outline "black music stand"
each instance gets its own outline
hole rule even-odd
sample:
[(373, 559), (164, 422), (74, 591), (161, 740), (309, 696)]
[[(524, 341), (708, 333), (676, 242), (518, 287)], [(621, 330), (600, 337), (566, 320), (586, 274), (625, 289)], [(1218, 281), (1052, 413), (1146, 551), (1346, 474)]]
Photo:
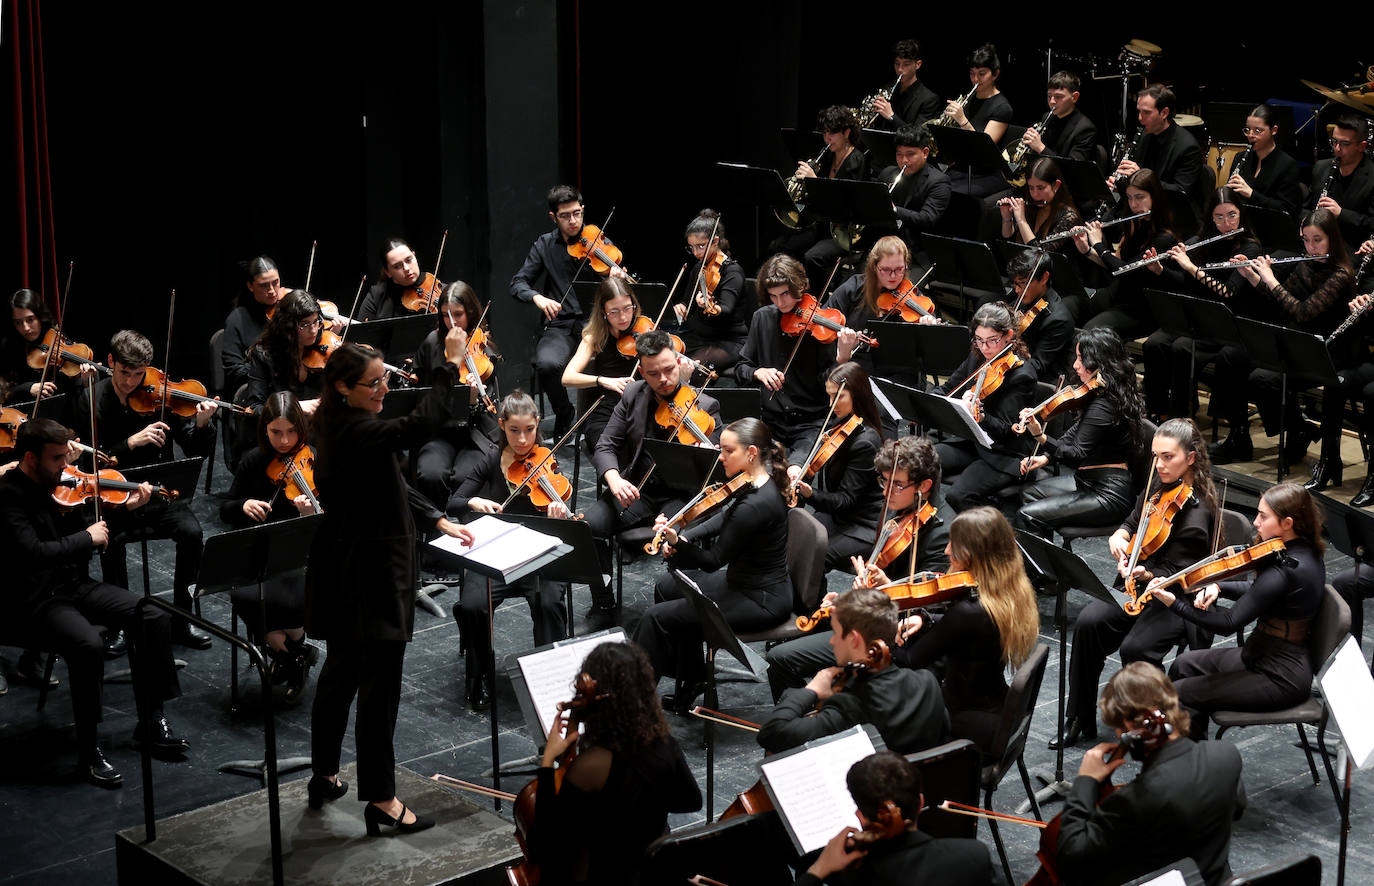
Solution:
[(969, 297), (965, 289), (972, 289), (982, 293), (1002, 293), (1006, 288), (997, 259), (988, 244), (983, 242), (927, 233), (922, 235), (922, 244), (933, 265), (931, 277), (933, 281), (957, 292), (963, 304), (963, 310), (966, 317), (970, 312)]
[(1246, 203), (1247, 224), (1254, 233), (1258, 241), (1263, 244), (1272, 254), (1279, 251), (1288, 251), (1296, 254), (1301, 251), (1301, 244), (1294, 216), (1281, 210)]
[(793, 211), (797, 207), (788, 192), (783, 178), (776, 170), (737, 163), (717, 162), (715, 167), (720, 177), (721, 192), (731, 194), (737, 203), (755, 207), (755, 240), (759, 241), (759, 221), (762, 210), (770, 210), (779, 214)]
[(26, 419), (34, 417), (51, 419), (57, 421), (63, 420), (67, 406), (68, 395), (64, 393), (59, 393), (40, 399), (37, 403), (37, 414), (33, 416), (35, 400), (31, 399), (25, 401), (8, 404), (7, 408), (17, 409), (25, 415)]
[[(652, 320), (658, 317), (666, 302), (669, 294), (668, 284), (660, 282), (648, 282), (642, 281), (635, 284), (634, 289), (635, 295), (640, 303), (642, 314)], [(663, 312), (662, 326), (677, 326), (676, 315), (670, 309)], [(685, 295), (695, 280), (684, 280), (681, 291)], [(584, 311), (589, 313), (590, 305)]]
[(675, 442), (646, 438), (643, 442), (643, 452), (656, 465), (655, 476), (671, 491), (692, 496), (698, 493), (713, 473), (723, 473), (723, 468), (719, 468), (719, 449), (685, 445)]
[[(558, 538), (569, 550), (566, 554), (541, 570), (540, 579), (588, 585), (594, 591), (604, 590), (609, 577), (603, 573), (594, 537), (590, 526), (582, 520), (560, 519), (531, 515), (518, 515), (518, 522), (531, 529)], [(570, 588), (566, 600), (566, 614), (569, 637), (575, 636), (574, 630), (572, 593)]]
[(918, 425), (928, 434), (932, 430), (938, 431), (943, 437), (950, 437), (969, 441), (984, 449), (992, 449), (989, 444), (978, 438), (974, 428), (979, 426), (972, 422), (972, 417), (962, 412), (948, 399), (942, 395), (917, 391), (910, 394), (910, 403), (915, 412)]
[(892, 207), (892, 201), (886, 186), (878, 182), (841, 179), (814, 178), (807, 181), (807, 213), (817, 219), (840, 225), (856, 224), (896, 230), (896, 217)]
[[(481, 561), (459, 553), (434, 546), (438, 553), (454, 562), (461, 569), (469, 569), (487, 578), (488, 610), (488, 660), (485, 665), (494, 678), (489, 707), (490, 732), (493, 787), (499, 791), (501, 770), (498, 719), (498, 695), (494, 681), (497, 673), (496, 666), (494, 627), (494, 608), (491, 604), (491, 579), (496, 578), (508, 585), (533, 574), (537, 584), (545, 568), (573, 550), (571, 545), (559, 544), (547, 552), (524, 564), (505, 572), (494, 568)], [(495, 807), (499, 812), (501, 800), (495, 799)], [(536, 594), (541, 592), (536, 583)]]
[[(629, 642), (622, 628), (618, 626), (597, 631), (580, 637), (573, 637), (536, 647), (526, 652), (507, 655), (505, 669), (513, 687), (527, 729), (534, 738), (536, 747), (541, 747), (548, 730), (541, 721), (523, 671), (519, 663), (522, 658), (575, 643), (585, 644), (600, 637), (609, 638), (618, 634), (622, 642)], [(513, 774), (509, 766), (519, 761), (511, 761), (504, 774)], [(535, 757), (526, 758), (531, 762)]]
[(980, 130), (966, 130), (954, 126), (944, 127), (931, 127), (930, 131), (938, 146), (940, 163), (966, 166), (968, 178), (971, 182), (974, 170), (1005, 170), (1006, 165), (1000, 151), (987, 133)]
[[(1018, 529), (1016, 535), (1028, 572), (1043, 577), (1045, 585), (1054, 589), (1056, 600), (1054, 619), (1059, 638), (1057, 734), (1059, 738), (1054, 775), (1050, 777), (1038, 771), (1034, 774), (1045, 786), (1034, 795), (1039, 804), (1068, 795), (1072, 785), (1064, 779), (1064, 730), (1066, 697), (1068, 628), (1066, 595), (1069, 588), (1076, 588), (1111, 605), (1119, 606), (1124, 598), (1107, 587), (1080, 557), (1032, 533)], [(1031, 807), (1028, 800), (1017, 809), (1023, 814)]]
[(353, 343), (369, 345), (385, 355), (387, 362), (398, 365), (407, 357), (413, 356), (419, 345), (429, 332), (436, 329), (437, 315), (432, 313), (420, 313), (379, 320), (353, 323), (348, 328), (346, 340)]
[(870, 170), (877, 171), (897, 166), (895, 155), (895, 131), (865, 128), (861, 132), (862, 143), (867, 147), (864, 152), (868, 158)]
[[(1335, 500), (1324, 494), (1314, 493), (1313, 497), (1324, 512), (1324, 528), (1334, 548), (1352, 558), (1355, 572), (1355, 584), (1358, 589), (1361, 568), (1370, 568), (1374, 557), (1374, 514)], [(1351, 606), (1363, 606), (1363, 599), (1356, 599)], [(1374, 656), (1371, 660), (1371, 672), (1374, 672)]]
[(884, 321), (870, 321), (865, 328), (878, 340), (879, 345), (873, 352), (874, 375), (912, 380), (917, 387), (924, 387), (926, 375), (947, 376), (969, 355), (971, 333), (968, 327), (945, 324), (930, 325), (915, 323)]
[[(267, 581), (304, 570), (315, 535), (323, 519), (323, 515), (309, 515), (222, 533), (210, 537), (206, 541), (194, 594), (197, 599), (220, 592), (257, 585), (261, 623), (266, 630), (264, 586)], [(259, 778), (265, 786), (267, 779), (265, 760), (234, 760), (219, 765), (219, 772)], [(231, 644), (231, 712), (238, 712), (238, 646)], [(311, 757), (291, 757), (276, 763), (278, 774), (297, 771), (311, 766)], [(253, 637), (248, 642), (259, 643), (259, 638)]]
[(1284, 449), (1287, 433), (1286, 418), (1290, 382), (1303, 388), (1328, 385), (1338, 382), (1338, 377), (1323, 337), (1315, 334), (1245, 318), (1237, 318), (1237, 325), (1242, 343), (1254, 366), (1276, 372), (1280, 375), (1280, 424), (1277, 480), (1281, 482), (1288, 473)]
[(1196, 355), (1197, 341), (1208, 341), (1231, 345), (1243, 346), (1235, 315), (1227, 305), (1219, 301), (1155, 289), (1145, 289), (1147, 302), (1162, 330), (1176, 337), (1190, 338), (1189, 361), (1190, 388), (1197, 377)]
[(760, 411), (763, 393), (760, 387), (742, 387), (740, 388), (712, 388), (708, 394), (718, 401), (722, 420), (727, 424), (736, 420), (747, 417), (757, 417)]
[(1079, 207), (1114, 201), (1114, 193), (1106, 187), (1106, 176), (1096, 163), (1090, 160), (1076, 160), (1057, 156), (1054, 161), (1060, 167), (1065, 184)]

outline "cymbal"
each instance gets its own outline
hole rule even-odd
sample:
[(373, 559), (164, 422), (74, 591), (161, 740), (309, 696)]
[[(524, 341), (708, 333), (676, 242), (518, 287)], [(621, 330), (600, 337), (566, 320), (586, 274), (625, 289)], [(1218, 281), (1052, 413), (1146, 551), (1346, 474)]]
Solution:
[(1136, 38), (1128, 42), (1126, 48), (1140, 55), (1150, 55), (1159, 54), (1163, 52), (1162, 47), (1147, 41)]
[(1313, 81), (1302, 79), (1300, 82), (1329, 100), (1351, 108), (1365, 114), (1374, 116), (1374, 84), (1370, 84), (1347, 91), (1334, 89), (1324, 86)]
[(1204, 119), (1200, 116), (1189, 114), (1178, 114), (1173, 117), (1175, 123), (1182, 127), (1200, 126), (1204, 125)]

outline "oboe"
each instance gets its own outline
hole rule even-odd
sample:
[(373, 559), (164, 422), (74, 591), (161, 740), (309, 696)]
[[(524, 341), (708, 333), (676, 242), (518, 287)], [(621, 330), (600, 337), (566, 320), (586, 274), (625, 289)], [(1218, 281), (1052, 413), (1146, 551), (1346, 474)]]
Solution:
[[(1253, 151), (1254, 144), (1247, 144), (1247, 147), (1232, 166), (1231, 172), (1231, 176), (1236, 176), (1245, 181), (1241, 171), (1244, 165)], [(1228, 182), (1230, 177), (1228, 176)]]
[(1330, 188), (1339, 170), (1340, 165), (1337, 159), (1333, 157), (1331, 167), (1324, 182), (1317, 202), (1328, 197)]

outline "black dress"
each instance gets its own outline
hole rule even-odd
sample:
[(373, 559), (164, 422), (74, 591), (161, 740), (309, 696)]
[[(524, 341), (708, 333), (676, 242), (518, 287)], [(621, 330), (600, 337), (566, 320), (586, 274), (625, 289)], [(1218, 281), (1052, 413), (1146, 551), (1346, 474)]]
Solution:
[[(810, 481), (812, 496), (798, 500), (809, 505), (829, 535), (826, 569), (849, 569), (851, 556), (868, 553), (874, 542), (882, 509), (883, 492), (880, 480), (874, 467), (874, 459), (881, 445), (879, 432), (863, 424), (856, 433), (850, 434)], [(827, 432), (842, 424), (844, 420), (835, 420)]]

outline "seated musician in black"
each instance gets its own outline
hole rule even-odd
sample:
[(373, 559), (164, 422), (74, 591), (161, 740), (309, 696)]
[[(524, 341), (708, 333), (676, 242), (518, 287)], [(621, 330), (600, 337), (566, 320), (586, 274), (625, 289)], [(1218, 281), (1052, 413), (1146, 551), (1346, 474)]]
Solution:
[[(174, 461), (173, 440), (180, 445), (186, 457), (212, 456), (216, 431), (210, 424), (218, 406), (214, 399), (198, 402), (192, 418), (183, 418), (166, 411), (136, 412), (129, 404), (130, 395), (145, 385), (145, 374), (152, 362), (153, 348), (148, 339), (136, 331), (123, 330), (112, 336), (107, 359), (113, 374), (93, 386), (98, 447), (116, 458), (121, 470)], [(101, 557), (103, 576), (112, 584), (128, 586), (125, 544), (120, 537), (126, 533), (152, 531), (150, 537), (175, 541), (174, 602), (179, 608), (192, 609), (190, 587), (197, 579), (203, 546), (202, 528), (194, 512), (184, 503), (169, 503), (161, 497), (135, 512), (112, 519), (112, 538)], [(211, 636), (177, 617), (172, 626), (173, 641), (192, 648), (205, 649), (211, 645)], [(83, 391), (77, 402), (77, 414), (91, 415), (90, 395)]]
[[(1246, 809), (1241, 757), (1234, 744), (1222, 741), (1196, 743), (1188, 737), (1190, 720), (1169, 680), (1156, 665), (1133, 661), (1112, 676), (1099, 703), (1104, 721), (1116, 731), (1119, 740), (1099, 744), (1084, 755), (1062, 813), (1055, 865), (1066, 886), (1126, 882), (1189, 857), (1196, 863), (1207, 886), (1230, 883), (1229, 853), (1233, 821)], [(1104, 763), (1104, 754), (1117, 749), (1125, 741), (1132, 756), (1144, 761), (1137, 777), (1104, 797), (1104, 786), (1126, 758)], [(1151, 727), (1158, 714), (1162, 714), (1170, 731)], [(1144, 742), (1126, 738), (1127, 733), (1143, 734)]]
[[(1209, 555), (1213, 550), (1214, 518), (1218, 508), (1205, 444), (1191, 419), (1172, 419), (1158, 427), (1152, 445), (1157, 482), (1145, 490), (1123, 525), (1107, 541), (1122, 580), (1134, 558), (1135, 595), (1142, 596), (1150, 578), (1167, 576)], [(1165, 655), (1185, 638), (1193, 649), (1210, 644), (1210, 636), (1190, 627), (1164, 604), (1150, 599), (1138, 615), (1132, 616), (1119, 605), (1094, 599), (1080, 612), (1073, 629), (1064, 740), (1067, 745), (1096, 737), (1096, 724), (1091, 705), (1105, 661), (1117, 649), (1123, 662), (1143, 661), (1160, 667)], [(1174, 493), (1182, 486), (1191, 486), (1191, 494), (1182, 500), (1153, 552), (1135, 545), (1147, 496), (1157, 504), (1160, 497)], [(1150, 533), (1168, 511), (1155, 508)], [(1049, 747), (1057, 749), (1059, 741), (1052, 739)]]
[(1001, 235), (1003, 239), (1024, 244), (1035, 244), (1045, 249), (1067, 254), (1072, 247), (1072, 240), (1062, 238), (1045, 241), (1068, 232), (1083, 222), (1071, 193), (1063, 181), (1063, 174), (1057, 162), (1048, 156), (1030, 162), (1026, 177), (1026, 197), (1009, 196), (998, 199), (997, 206), (1001, 219)]
[(356, 319), (368, 321), (405, 316), (413, 312), (404, 306), (403, 297), (421, 283), (426, 273), (420, 266), (420, 260), (407, 241), (398, 237), (391, 237), (384, 240), (378, 252), (381, 265), (379, 277), (364, 296)]
[[(1048, 255), (1040, 249), (1018, 250), (1007, 263), (1005, 273), (1012, 285), (1013, 307), (1018, 319), (1019, 337), (1029, 350), (1029, 363), (1039, 381), (1053, 383), (1070, 368), (1074, 351), (1074, 321), (1063, 301), (1051, 285), (1052, 264)], [(1033, 314), (1028, 324), (1022, 328), (1027, 313)]]
[[(1032, 406), (1036, 388), (1036, 373), (1029, 363), (1027, 350), (1016, 334), (1014, 315), (1003, 302), (995, 302), (978, 308), (970, 322), (973, 339), (969, 355), (951, 373), (945, 384), (932, 388), (931, 393), (941, 396), (958, 396), (972, 414), (977, 408), (982, 413), (978, 423), (992, 441), (991, 448), (969, 439), (942, 441), (937, 447), (947, 486), (945, 496), (955, 513), (983, 504), (997, 505), (997, 492), (1021, 479), (1020, 462), (1028, 450), (1024, 437), (1012, 431), (1022, 409)], [(978, 392), (980, 374), (986, 366), (991, 374), (993, 361), (1000, 361), (1000, 367), (1016, 362), (1014, 367), (1006, 369), (999, 386), (984, 398)]]
[[(898, 236), (890, 235), (879, 238), (868, 252), (863, 273), (854, 275), (832, 290), (825, 303), (824, 308), (838, 310), (845, 316), (847, 327), (863, 331), (873, 319), (886, 322), (916, 316), (916, 322), (929, 325), (941, 322), (932, 309), (923, 314), (907, 305), (904, 313), (899, 311), (895, 303), (886, 309), (880, 304), (885, 296), (893, 298), (898, 289), (910, 281), (908, 274), (912, 257), (907, 243)], [(855, 362), (870, 374), (873, 369), (873, 351), (869, 347), (855, 343), (846, 335), (837, 345), (836, 363)], [(898, 381), (914, 383), (916, 379), (905, 377), (900, 371), (900, 367), (890, 366), (889, 375)], [(914, 289), (903, 298), (926, 309), (919, 299), (920, 292)]]
[(244, 264), (245, 287), (237, 297), (235, 306), (225, 318), (223, 337), (220, 342), (220, 363), (225, 376), (224, 390), (215, 393), (231, 399), (240, 387), (248, 382), (248, 350), (259, 338), (267, 322), (267, 312), (276, 305), (287, 291), (282, 285), (279, 270), (272, 259), (264, 255), (255, 257)]
[[(686, 299), (673, 305), (688, 357), (719, 371), (727, 371), (737, 362), (747, 336), (749, 318), (753, 313), (752, 294), (745, 291), (745, 274), (740, 263), (733, 258), (723, 223), (714, 209), (703, 209), (688, 225), (685, 231), (686, 250), (692, 257), (683, 278), (692, 287)], [(719, 281), (708, 296), (702, 291), (710, 288), (702, 271), (703, 263), (709, 268), (719, 255), (724, 257), (719, 267)], [(708, 304), (718, 309), (713, 315), (707, 311)]]
[[(87, 378), (95, 378), (97, 370), (87, 364), (81, 368), (81, 374), (69, 376), (51, 366), (44, 372), (41, 356), (38, 369), (28, 364), (29, 356), (40, 354), (36, 350), (54, 325), (41, 295), (32, 289), (19, 289), (9, 299), (10, 329), (0, 342), (0, 380), (9, 384), (2, 402), (18, 403), (65, 394), (72, 397), (87, 384)], [(69, 401), (62, 406), (60, 417), (70, 418), (73, 404)]]
[[(120, 774), (104, 757), (98, 743), (97, 724), (101, 718), (102, 640), (93, 623), (124, 631), (130, 639), (130, 655), (136, 659), (134, 690), (150, 718), (139, 722), (134, 734), (135, 741), (149, 741), (155, 754), (179, 757), (190, 745), (174, 735), (162, 711), (162, 702), (181, 694), (171, 654), (168, 616), (152, 606), (143, 610), (141, 628), (136, 607), (140, 597), (110, 583), (91, 579), (87, 571), (90, 554), (109, 543), (110, 532), (104, 519), (85, 525), (79, 517), (69, 526), (52, 497), (68, 463), (68, 443), (75, 435), (54, 421), (40, 418), (24, 422), (17, 431), (14, 452), (20, 461), (0, 478), (0, 555), (8, 566), (5, 617), (8, 626), (40, 648), (55, 651), (66, 661), (71, 682), (79, 767), (83, 776), (98, 787), (115, 788), (123, 781)], [(138, 510), (145, 506), (152, 492), (146, 484), (131, 493), (127, 508)]]
[[(1010, 102), (999, 89), (997, 82), (1000, 75), (1000, 61), (994, 44), (986, 43), (970, 53), (967, 59), (970, 87), (977, 87), (972, 97), (962, 107), (954, 99), (948, 103), (945, 113), (952, 121), (950, 125), (969, 131), (986, 133), (995, 145), (999, 145), (1015, 115)], [(968, 194), (980, 199), (1005, 190), (1007, 186), (1001, 168), (989, 166), (977, 166), (971, 169), (961, 163), (950, 167), (951, 186), (955, 192)], [(939, 135), (938, 128), (933, 134), (938, 143)]]
[[(524, 596), (530, 607), (534, 644), (539, 647), (567, 637), (562, 596), (570, 590), (566, 581), (541, 581), (531, 576), (510, 585), (469, 572), (462, 588), (461, 599), (452, 612), (463, 636), (466, 653), (466, 696), (473, 710), (485, 710), (490, 702), (493, 674), (489, 671), (490, 637), (490, 609), (513, 594)], [(483, 514), (541, 514), (532, 501), (532, 491), (543, 492), (537, 481), (525, 485), (509, 504), (505, 503), (518, 486), (508, 478), (513, 466), (523, 461), (538, 466), (531, 454), (539, 442), (540, 413), (532, 397), (517, 390), (502, 399), (497, 418), (504, 436), (500, 451), (492, 454), (461, 482), (448, 503), (447, 513), (468, 520)], [(565, 501), (553, 496), (542, 515), (562, 520), (570, 516)]]
[(313, 414), (319, 402), (322, 373), (310, 371), (305, 362), (306, 355), (319, 340), (325, 325), (317, 300), (307, 291), (296, 288), (280, 300), (258, 339), (248, 351), (248, 389), (242, 404), (258, 412), (272, 392), (289, 391), (298, 398), (302, 411), (308, 416)]
[[(874, 460), (879, 495), (886, 494), (886, 507), (875, 505), (874, 524), (886, 514), (889, 525), (896, 526), (927, 503), (935, 505), (935, 513), (921, 525), (916, 536), (916, 550), (913, 560), (909, 543), (895, 547), (884, 555), (886, 544), (873, 548), (878, 533), (867, 535), (866, 560), (881, 568), (891, 568), (893, 575), (904, 575), (913, 569), (918, 572), (945, 572), (949, 564), (946, 546), (954, 513), (939, 496), (941, 468), (935, 445), (925, 436), (908, 436), (885, 441)], [(834, 657), (829, 645), (830, 631), (817, 629), (803, 637), (780, 644), (767, 651), (769, 684), (775, 701), (789, 688), (800, 688), (820, 669), (825, 667)], [(830, 593), (821, 602), (825, 606), (832, 605), (838, 595)], [(846, 567), (853, 569), (853, 559)]]
[(1250, 205), (1290, 214), (1296, 213), (1302, 197), (1298, 163), (1275, 142), (1279, 129), (1275, 107), (1261, 103), (1248, 114), (1243, 132), (1250, 149), (1236, 156), (1226, 186), (1242, 197)]
[(847, 788), (857, 807), (861, 827), (882, 829), (894, 817), (904, 824), (896, 835), (856, 848), (847, 845), (855, 829), (847, 828), (837, 834), (796, 882), (797, 886), (819, 886), (822, 882), (882, 886), (903, 883), (937, 883), (943, 886), (991, 886), (992, 868), (989, 850), (980, 840), (969, 838), (932, 837), (918, 830), (917, 819), (924, 806), (921, 770), (901, 755), (887, 749), (852, 764), (846, 776)]
[[(818, 671), (803, 689), (787, 689), (770, 715), (763, 722), (756, 739), (766, 752), (777, 753), (863, 723), (875, 726), (889, 749), (904, 754), (926, 749), (947, 739), (950, 726), (938, 679), (931, 671), (900, 668), (890, 664), (868, 666), (871, 644), (881, 640), (889, 650), (895, 647), (898, 619), (897, 604), (879, 589), (863, 587), (849, 591), (835, 600), (831, 616), (833, 631), (829, 640), (835, 665)], [(837, 692), (835, 681), (843, 673), (848, 677)]]
[(879, 97), (873, 105), (879, 116), (872, 124), (875, 128), (899, 131), (907, 127), (917, 126), (938, 115), (945, 103), (928, 87), (917, 78), (923, 64), (922, 53), (918, 42), (913, 39), (899, 40), (894, 49), (894, 71), (900, 78), (896, 92), (887, 99)]
[(1022, 138), (1031, 155), (1087, 161), (1094, 159), (1097, 137), (1096, 125), (1076, 107), (1080, 97), (1080, 78), (1074, 73), (1062, 70), (1050, 76), (1046, 89), (1047, 104), (1052, 114), (1041, 132), (1032, 127), (1028, 128)]
[(1177, 99), (1173, 91), (1163, 84), (1155, 83), (1144, 88), (1136, 96), (1138, 121), (1144, 133), (1136, 150), (1121, 161), (1116, 170), (1120, 182), (1140, 169), (1153, 169), (1165, 192), (1182, 195), (1196, 213), (1196, 191), (1202, 176), (1203, 156), (1200, 147), (1192, 135), (1174, 123), (1174, 111)]
[(882, 169), (877, 179), (889, 187), (897, 226), (897, 231), (874, 228), (873, 236), (894, 233), (901, 237), (912, 254), (921, 251), (921, 234), (935, 230), (943, 219), (950, 203), (951, 185), (949, 176), (929, 162), (933, 141), (930, 131), (925, 125), (900, 129), (893, 137), (896, 165)]
[(1338, 218), (1343, 239), (1352, 246), (1363, 241), (1374, 226), (1374, 162), (1367, 159), (1368, 138), (1365, 118), (1354, 114), (1344, 114), (1336, 119), (1329, 142), (1333, 156), (1314, 164), (1309, 195), (1303, 208), (1327, 210)]

